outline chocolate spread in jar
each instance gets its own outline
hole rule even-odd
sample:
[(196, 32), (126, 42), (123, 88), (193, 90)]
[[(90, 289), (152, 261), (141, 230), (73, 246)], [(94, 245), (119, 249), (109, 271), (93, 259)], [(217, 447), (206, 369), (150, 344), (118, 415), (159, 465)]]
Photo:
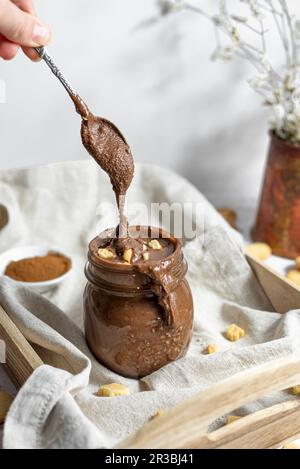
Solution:
[[(152, 236), (148, 238), (147, 227), (142, 227), (141, 236), (135, 240), (142, 245), (157, 241), (161, 244), (162, 250), (149, 248), (149, 260), (135, 259), (130, 265), (115, 251), (115, 258), (105, 259), (99, 256), (98, 249), (111, 249), (109, 231), (91, 241), (89, 249), (89, 261), (86, 267), (86, 274), (88, 281), (84, 296), (85, 328), (88, 345), (101, 363), (121, 375), (133, 378), (138, 378), (149, 374), (171, 362), (180, 358), (185, 354), (191, 339), (193, 320), (193, 304), (191, 292), (185, 277), (187, 267), (183, 255), (180, 241), (170, 236), (166, 237), (161, 229), (153, 229)], [(130, 227), (128, 233), (133, 233)]]
[(125, 212), (125, 201), (126, 193), (132, 181), (134, 173), (134, 163), (130, 148), (122, 134), (116, 126), (109, 121), (103, 118), (95, 116), (90, 112), (86, 104), (78, 97), (72, 96), (77, 111), (82, 117), (81, 135), (83, 144), (86, 149), (99, 165), (109, 176), (116, 198), (120, 216), (119, 237), (127, 237), (127, 218)]

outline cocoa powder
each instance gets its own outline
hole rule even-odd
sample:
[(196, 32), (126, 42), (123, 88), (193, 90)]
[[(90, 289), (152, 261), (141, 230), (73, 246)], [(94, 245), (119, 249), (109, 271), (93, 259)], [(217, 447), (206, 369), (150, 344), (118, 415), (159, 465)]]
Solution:
[(71, 266), (71, 260), (68, 258), (58, 253), (50, 252), (46, 256), (27, 258), (17, 261), (10, 262), (5, 271), (5, 275), (15, 280), (25, 282), (37, 282), (46, 281), (58, 278), (70, 270)]

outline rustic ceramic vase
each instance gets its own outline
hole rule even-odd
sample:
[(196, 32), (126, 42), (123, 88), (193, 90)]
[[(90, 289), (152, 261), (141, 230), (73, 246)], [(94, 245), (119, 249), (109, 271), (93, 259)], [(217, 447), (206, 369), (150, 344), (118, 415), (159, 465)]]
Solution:
[(272, 134), (265, 176), (259, 208), (256, 223), (252, 231), (252, 236), (254, 240), (268, 243), (272, 248), (274, 254), (289, 258), (294, 258), (300, 255), (300, 147), (283, 140)]

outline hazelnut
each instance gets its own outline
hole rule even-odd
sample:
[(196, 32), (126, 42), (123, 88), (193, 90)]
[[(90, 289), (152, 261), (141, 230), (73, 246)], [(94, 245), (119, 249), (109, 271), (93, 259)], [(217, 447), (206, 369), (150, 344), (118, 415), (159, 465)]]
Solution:
[(264, 243), (253, 243), (246, 246), (245, 250), (246, 254), (250, 255), (254, 257), (259, 260), (263, 261), (267, 259), (272, 255), (272, 251), (270, 246), (268, 244)]
[(241, 338), (245, 336), (245, 331), (240, 327), (234, 324), (232, 324), (227, 328), (226, 335), (227, 339), (231, 341), (237, 341)]
[(99, 257), (103, 258), (104, 259), (113, 259), (115, 257), (113, 252), (106, 248), (100, 248), (99, 250), (98, 248), (98, 253)]
[(149, 253), (148, 252), (144, 252), (143, 255), (143, 257), (144, 261), (148, 261), (149, 259)]
[(242, 418), (243, 417), (232, 415), (231, 415), (227, 416), (226, 425), (227, 423), (227, 425), (232, 423)]
[(295, 285), (300, 286), (300, 271), (298, 270), (291, 270), (287, 273), (286, 278), (288, 279), (295, 284)]
[(98, 396), (103, 397), (112, 397), (128, 395), (130, 394), (130, 392), (129, 388), (121, 384), (117, 383), (112, 383), (110, 384), (102, 385), (99, 390), (98, 392)]
[(158, 409), (155, 413), (155, 414), (149, 419), (152, 420), (165, 414), (166, 412), (166, 411), (162, 409)]
[(299, 395), (300, 393), (300, 385), (296, 385), (298, 386), (295, 386), (291, 388), (290, 387), (290, 392), (294, 395)]
[(206, 354), (213, 354), (217, 352), (218, 350), (218, 346), (213, 344), (209, 344), (206, 349)]
[(123, 254), (123, 260), (130, 264), (132, 259), (133, 254), (133, 250), (131, 249), (126, 249)]
[(154, 250), (160, 250), (162, 249), (161, 245), (158, 240), (154, 239), (155, 240), (151, 240), (148, 244), (149, 247)]
[(222, 207), (217, 210), (219, 213), (227, 222), (232, 228), (236, 228), (237, 217), (237, 213), (233, 210), (229, 208)]

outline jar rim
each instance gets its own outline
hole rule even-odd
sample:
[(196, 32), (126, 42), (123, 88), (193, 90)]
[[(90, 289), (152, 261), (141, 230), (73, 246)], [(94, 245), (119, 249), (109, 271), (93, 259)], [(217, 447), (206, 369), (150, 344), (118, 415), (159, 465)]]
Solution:
[[(92, 240), (89, 244), (89, 250), (88, 257), (90, 262), (94, 265), (111, 271), (129, 273), (135, 270), (135, 265), (131, 264), (113, 263), (108, 260), (100, 258), (96, 253), (99, 248), (98, 244), (100, 239), (104, 239), (103, 235), (107, 235), (107, 238), (115, 232), (115, 228), (109, 228), (101, 233)], [(144, 233), (148, 233), (150, 228), (152, 236), (155, 232), (158, 235), (152, 237), (159, 239), (170, 239), (174, 247), (174, 251), (162, 260), (164, 262), (169, 261), (173, 257), (179, 254), (182, 247), (182, 242), (180, 239), (176, 238), (169, 232), (159, 227), (146, 226), (142, 225), (137, 225), (129, 227), (129, 231), (135, 229), (141, 233), (146, 232)], [(144, 261), (145, 265), (152, 262), (151, 260), (147, 261)], [(145, 234), (145, 238), (147, 235)]]

